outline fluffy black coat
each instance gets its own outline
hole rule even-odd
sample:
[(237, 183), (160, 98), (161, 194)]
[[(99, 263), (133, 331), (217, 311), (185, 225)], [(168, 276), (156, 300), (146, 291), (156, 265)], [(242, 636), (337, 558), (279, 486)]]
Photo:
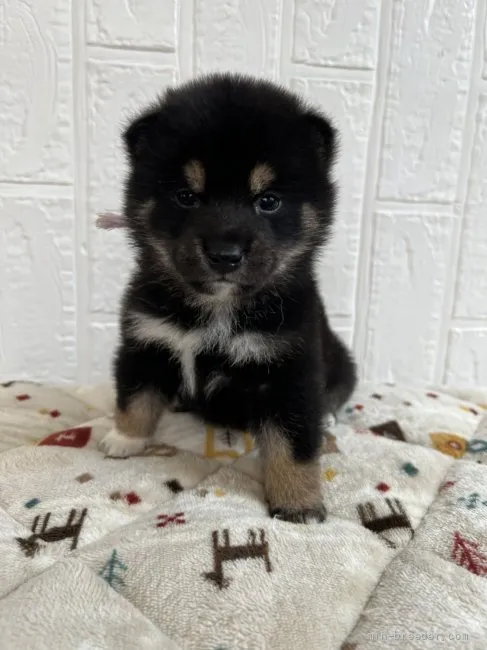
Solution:
[(125, 211), (136, 256), (136, 268), (123, 299), (121, 339), (115, 362), (117, 393), (117, 428), (101, 443), (107, 453), (119, 456), (137, 452), (151, 434), (164, 407), (186, 409), (215, 425), (251, 431), (262, 448), (266, 495), (273, 515), (295, 522), (324, 519), (318, 464), (324, 417), (334, 413), (350, 396), (355, 384), (355, 368), (349, 352), (329, 327), (312, 268), (332, 225), (335, 190), (330, 177), (335, 151), (335, 132), (328, 120), (293, 94), (270, 83), (237, 76), (223, 75), (204, 78), (167, 92), (158, 103), (133, 121), (124, 135), (130, 163), (126, 189)]

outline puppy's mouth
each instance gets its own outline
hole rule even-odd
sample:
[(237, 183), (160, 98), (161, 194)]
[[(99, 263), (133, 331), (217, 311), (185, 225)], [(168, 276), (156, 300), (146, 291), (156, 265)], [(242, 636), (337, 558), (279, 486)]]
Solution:
[(204, 281), (194, 281), (190, 284), (197, 292), (215, 296), (222, 295), (226, 295), (230, 296), (239, 293), (247, 293), (253, 291), (254, 285), (243, 283), (228, 277), (222, 276), (222, 277)]

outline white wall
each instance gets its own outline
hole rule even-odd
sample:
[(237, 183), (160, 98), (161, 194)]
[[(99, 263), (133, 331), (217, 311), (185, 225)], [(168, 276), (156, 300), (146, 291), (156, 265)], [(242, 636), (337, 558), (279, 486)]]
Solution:
[(0, 0), (0, 376), (72, 381), (100, 380), (107, 376), (117, 328), (117, 304), (130, 257), (120, 232), (97, 232), (93, 225), (95, 212), (118, 207), (123, 166), (118, 132), (125, 117), (168, 84), (211, 69), (239, 70), (278, 79), (311, 97), (335, 118), (342, 130), (343, 144), (339, 171), (342, 193), (335, 238), (320, 272), (334, 324), (353, 343), (366, 379), (487, 384), (487, 71), (486, 0), (293, 0), (71, 0)]

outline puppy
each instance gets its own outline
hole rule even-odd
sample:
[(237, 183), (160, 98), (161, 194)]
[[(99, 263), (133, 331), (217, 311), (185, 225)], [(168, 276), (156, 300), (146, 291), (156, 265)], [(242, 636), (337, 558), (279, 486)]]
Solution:
[(230, 74), (206, 77), (167, 91), (160, 101), (134, 120), (123, 134), (130, 166), (125, 193), (125, 216), (137, 264), (122, 302), (121, 341), (114, 361), (117, 393), (116, 426), (100, 444), (109, 456), (126, 456), (142, 452), (164, 409), (182, 408), (217, 426), (251, 431), (259, 444), (264, 469), (265, 492), (271, 515), (292, 522), (324, 521), (326, 512), (322, 501), (319, 460), (323, 422), (347, 400), (354, 388), (356, 373), (351, 355), (330, 328), (313, 273), (314, 261), (332, 226), (335, 191), (330, 175), (335, 153), (335, 132), (328, 120), (293, 94), (270, 83)]

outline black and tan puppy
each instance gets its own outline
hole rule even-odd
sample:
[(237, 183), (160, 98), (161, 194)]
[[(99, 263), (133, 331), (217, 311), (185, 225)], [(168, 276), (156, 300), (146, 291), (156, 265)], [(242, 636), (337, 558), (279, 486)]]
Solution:
[(326, 241), (332, 222), (335, 191), (330, 178), (336, 138), (329, 121), (294, 95), (267, 82), (236, 76), (211, 76), (168, 91), (160, 101), (132, 123), (124, 134), (130, 165), (125, 197), (125, 213), (136, 254), (136, 269), (125, 294), (122, 311), (121, 341), (115, 364), (117, 395), (116, 427), (101, 442), (107, 455), (126, 456), (141, 452), (155, 428), (163, 410), (180, 405), (212, 424), (251, 431), (260, 446), (264, 469), (266, 495), (272, 515), (292, 522), (322, 521), (326, 515), (322, 501), (319, 464), (323, 417), (334, 413), (350, 395), (355, 383), (355, 369), (350, 355), (329, 326), (313, 274), (313, 262), (320, 245)]

